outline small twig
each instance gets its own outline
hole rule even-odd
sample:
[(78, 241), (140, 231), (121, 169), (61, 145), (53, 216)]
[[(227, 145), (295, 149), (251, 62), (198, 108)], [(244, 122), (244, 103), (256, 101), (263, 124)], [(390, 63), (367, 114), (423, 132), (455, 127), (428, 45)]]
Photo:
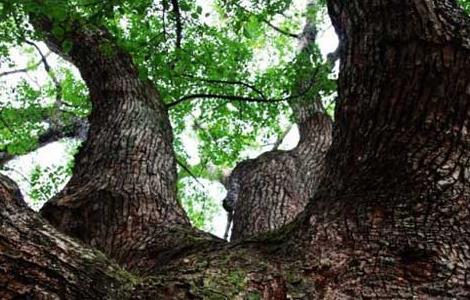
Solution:
[(291, 33), (280, 28), (276, 26), (268, 21), (263, 19), (262, 21), (270, 27), (279, 33), (280, 33), (287, 36), (298, 39), (302, 36), (298, 34)]
[[(15, 74), (20, 73), (25, 73), (30, 70), (28, 69), (30, 68), (23, 68), (15, 70), (7, 71), (0, 73), (0, 77), (2, 77)], [(35, 65), (36, 66), (40, 64), (40, 62)]]
[(180, 161), (181, 160), (176, 159), (177, 164), (186, 172), (202, 187), (205, 189), (207, 188), (198, 180), (198, 179), (190, 170), (185, 164)]
[(57, 124), (60, 117), (60, 109), (63, 104), (62, 97), (62, 88), (61, 84), (55, 75), (49, 63), (48, 63), (46, 55), (44, 55), (41, 49), (35, 43), (25, 39), (25, 42), (35, 48), (40, 56), (46, 72), (53, 82), (55, 87), (56, 94), (56, 98), (54, 104), (57, 110), (58, 115), (51, 119), (52, 123)]
[[(7, 71), (0, 73), (0, 77), (2, 77), (19, 73), (25, 73), (31, 70), (32, 69), (34, 69), (42, 63), (42, 59), (40, 60), (29, 67), (27, 67), (19, 69)], [(50, 51), (49, 53), (45, 54), (45, 58), (46, 57), (50, 55)]]
[(185, 96), (174, 102), (167, 104), (167, 107), (170, 108), (179, 104), (187, 100), (190, 100), (202, 98), (219, 99), (224, 99), (236, 101), (251, 102), (255, 102), (274, 103), (279, 102), (286, 101), (286, 99), (274, 99), (270, 100), (261, 98), (254, 98), (242, 96), (231, 95), (209, 94), (202, 93), (200, 94), (194, 94)]
[(190, 78), (207, 83), (222, 84), (240, 85), (248, 88), (252, 90), (256, 93), (262, 98), (267, 100), (263, 92), (253, 85), (249, 84), (245, 82), (233, 80), (222, 80), (210, 79), (202, 78), (195, 76), (187, 74), (183, 74), (182, 77), (186, 77)]
[(242, 96), (232, 95), (210, 94), (207, 93), (193, 94), (185, 96), (173, 102), (166, 104), (167, 108), (170, 108), (179, 104), (185, 101), (190, 100), (203, 98), (214, 99), (225, 99), (234, 101), (247, 102), (259, 102), (263, 103), (272, 104), (279, 102), (283, 102), (299, 98), (303, 96), (310, 90), (314, 83), (318, 71), (317, 69), (313, 76), (309, 86), (302, 92), (296, 95), (283, 98), (271, 99), (261, 98), (257, 98)]

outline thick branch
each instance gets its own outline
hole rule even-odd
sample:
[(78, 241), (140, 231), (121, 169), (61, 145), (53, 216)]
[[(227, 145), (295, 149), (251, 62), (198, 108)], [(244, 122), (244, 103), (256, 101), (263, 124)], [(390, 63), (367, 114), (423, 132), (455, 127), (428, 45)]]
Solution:
[(15, 183), (6, 177), (0, 174), (0, 276), (0, 298), (4, 299), (31, 298), (38, 299), (53, 298), (70, 299), (102, 299), (121, 298), (128, 294), (133, 284), (132, 276), (98, 252), (93, 250), (82, 247), (74, 240), (60, 233), (55, 230), (26, 206)]
[[(234, 240), (278, 228), (293, 220), (304, 208), (310, 199), (315, 193), (323, 174), (325, 154), (331, 143), (332, 120), (323, 113), (320, 94), (309, 93), (301, 97), (290, 99), (289, 103), (293, 110), (299, 128), (300, 138), (299, 144), (293, 149), (289, 151), (278, 151), (277, 148), (284, 138), (284, 135), (276, 143), (272, 151), (267, 152), (252, 160), (246, 160), (238, 164), (230, 175), (227, 186), (227, 195), (222, 203), (228, 214), (228, 222), (227, 231), (233, 216), (233, 226), (231, 239)], [(301, 55), (309, 53), (315, 42), (317, 30), (314, 24), (307, 24), (302, 34), (301, 47)], [(304, 90), (309, 83), (306, 76), (299, 74), (296, 80), (296, 87), (298, 91)], [(314, 76), (318, 76), (318, 69), (311, 69)]]
[[(469, 18), (457, 5), (455, 1), (439, 0), (383, 1), (329, 0), (329, 11), (340, 40), (340, 73), (333, 143), (326, 161), (327, 173), (314, 198), (310, 201), (302, 218), (298, 219), (297, 228), (290, 235), (293, 244), (305, 239), (305, 244), (299, 247), (306, 258), (318, 257), (318, 263), (327, 262), (325, 274), (336, 277), (337, 282), (328, 284), (326, 298), (469, 298), (468, 279), (470, 242), (466, 236), (470, 229), (469, 207), (470, 195), (469, 175), (470, 137), (467, 130), (470, 119), (470, 96), (468, 92), (470, 73)], [(296, 253), (288, 244), (285, 251)]]

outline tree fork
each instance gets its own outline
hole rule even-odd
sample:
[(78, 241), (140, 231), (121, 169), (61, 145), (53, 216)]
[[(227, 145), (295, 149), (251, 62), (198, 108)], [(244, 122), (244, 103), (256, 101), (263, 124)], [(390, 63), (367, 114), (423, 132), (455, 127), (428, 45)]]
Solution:
[(257, 299), (284, 300), (286, 296), (305, 295), (311, 298), (316, 298), (318, 294), (314, 285), (310, 282), (308, 277), (294, 275), (299, 266), (293, 265), (289, 268), (281, 268), (277, 260), (252, 248), (253, 244), (239, 245), (220, 244), (216, 247), (200, 247), (197, 253), (187, 253), (184, 259), (173, 260), (161, 270), (154, 270), (145, 276), (129, 272), (98, 251), (82, 245), (76, 240), (59, 232), (26, 205), (16, 184), (8, 178), (0, 174), (0, 298), (5, 300), (16, 299), (179, 299), (218, 299), (222, 296), (231, 299)]
[[(206, 293), (212, 293), (214, 285), (201, 283), (206, 277), (197, 277), (216, 261), (213, 278), (239, 278), (235, 274), (242, 274), (249, 278), (250, 285), (239, 285), (237, 290), (248, 291), (253, 282), (260, 282), (262, 293), (258, 298), (272, 299), (290, 296), (289, 283), (302, 293), (297, 297), (337, 299), (360, 298), (470, 298), (468, 278), (470, 245), (468, 238), (470, 231), (469, 141), (468, 130), (470, 111), (468, 87), (470, 75), (468, 18), (453, 1), (439, 0), (379, 1), (347, 0), (329, 0), (329, 11), (341, 42), (341, 66), (339, 82), (339, 98), (333, 144), (326, 160), (327, 171), (314, 198), (310, 200), (306, 210), (293, 224), (267, 236), (263, 242), (253, 240), (219, 247), (235, 252), (243, 248), (248, 252), (237, 256), (247, 266), (255, 261), (256, 268), (244, 273), (226, 273), (234, 265), (232, 260), (221, 256), (214, 260), (213, 248), (169, 261), (164, 272), (190, 277), (201, 284), (193, 286), (187, 281), (163, 280), (161, 295), (173, 295), (173, 299), (189, 297), (187, 292), (200, 288)], [(75, 289), (70, 280), (76, 278), (83, 294), (90, 288), (89, 274), (101, 274), (97, 283), (100, 290), (116, 295), (114, 288), (120, 279), (103, 273), (101, 266), (93, 258), (92, 270), (83, 270), (83, 260), (74, 261), (76, 245), (50, 227), (45, 231), (40, 219), (21, 209), (10, 183), (0, 178), (0, 211), (2, 215), (0, 235), (0, 280), (7, 277), (5, 287), (20, 280), (31, 296), (50, 296), (44, 292), (50, 285), (43, 275), (68, 277), (54, 281), (63, 289)], [(144, 282), (132, 286), (131, 290), (156, 296)], [(297, 266), (295, 275), (301, 277), (289, 280), (287, 261)], [(16, 234), (15, 228), (23, 224), (19, 218), (25, 218), (22, 234)], [(32, 261), (30, 269), (17, 266), (26, 260)], [(23, 289), (15, 289), (7, 298), (22, 294)], [(72, 269), (54, 271), (55, 264)], [(36, 272), (38, 264), (48, 271)], [(26, 246), (39, 247), (39, 251), (33, 251)], [(258, 274), (269, 274), (271, 281)], [(317, 291), (305, 291), (305, 285)], [(67, 298), (78, 298), (79, 292)], [(298, 253), (305, 255), (300, 261)], [(29, 273), (26, 280), (20, 278)], [(102, 297), (98, 290), (96, 297)]]

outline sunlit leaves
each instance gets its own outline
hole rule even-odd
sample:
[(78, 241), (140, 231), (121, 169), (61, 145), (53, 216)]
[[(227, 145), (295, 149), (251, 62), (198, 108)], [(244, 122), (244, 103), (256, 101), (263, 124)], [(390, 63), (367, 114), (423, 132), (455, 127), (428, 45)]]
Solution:
[(91, 109), (91, 103), (88, 97), (88, 90), (82, 80), (78, 80), (72, 73), (70, 70), (66, 69), (64, 71), (64, 78), (61, 82), (62, 101), (68, 104), (68, 112), (76, 116), (81, 117), (85, 117), (90, 113)]
[[(201, 183), (197, 182), (193, 179), (186, 177), (179, 181), (178, 186), (178, 197), (181, 202), (191, 221), (191, 222), (195, 227), (209, 231), (212, 230), (211, 225), (215, 216), (221, 208), (219, 203), (216, 202), (213, 196), (208, 193), (208, 188)], [(219, 193), (221, 188), (219, 187)], [(214, 190), (213, 186), (212, 190)]]
[(40, 165), (36, 165), (33, 169), (31, 174), (29, 183), (31, 187), (28, 196), (32, 199), (33, 203), (43, 203), (60, 191), (60, 190), (69, 179), (72, 173), (74, 163), (73, 156), (76, 152), (79, 144), (72, 141), (67, 142), (68, 148), (66, 155), (67, 157), (64, 164), (41, 167)]
[(468, 0), (460, 0), (458, 1), (463, 8), (468, 12), (470, 12), (470, 1)]
[(35, 148), (37, 141), (35, 137), (40, 130), (45, 126), (41, 123), (51, 110), (40, 105), (41, 97), (41, 92), (34, 89), (23, 80), (10, 92), (14, 99), (8, 100), (4, 99), (0, 105), (0, 151), (6, 151), (11, 154), (23, 154), (28, 152)]
[[(289, 99), (302, 92), (305, 99), (320, 92), (328, 97), (334, 89), (334, 82), (328, 79), (328, 71), (316, 47), (307, 55), (297, 55), (298, 41), (295, 36), (301, 33), (304, 19), (320, 23), (319, 13), (324, 7), (319, 5), (305, 9), (292, 6), (293, 0), (215, 1), (178, 0), (179, 12), (170, 0), (108, 0), (104, 1), (84, 0), (45, 0), (41, 1), (26, 0), (12, 2), (0, 8), (0, 14), (4, 17), (0, 23), (0, 62), (8, 62), (8, 47), (20, 43), (24, 38), (39, 39), (28, 23), (28, 14), (45, 15), (52, 23), (52, 34), (60, 43), (64, 52), (72, 51), (74, 46), (70, 37), (75, 25), (89, 28), (106, 27), (114, 37), (99, 47), (101, 51), (112, 56), (114, 47), (122, 47), (131, 54), (134, 64), (138, 66), (141, 78), (150, 79), (158, 89), (163, 101), (168, 104), (189, 95), (217, 95), (218, 97), (200, 96), (171, 107), (169, 111), (175, 136), (174, 145), (178, 158), (199, 176), (206, 177), (210, 175), (203, 167), (209, 163), (221, 172), (245, 158), (247, 150), (279, 136), (285, 127), (281, 125), (292, 114), (288, 101), (268, 101), (274, 99)], [(48, 127), (44, 122), (55, 118), (66, 124), (74, 118), (85, 118), (91, 111), (87, 88), (75, 73), (66, 68), (52, 70), (60, 82), (60, 92), (50, 79), (37, 89), (25, 87), (14, 92), (16, 104), (3, 105), (2, 117), (8, 121), (0, 125), (1, 149), (16, 154), (27, 152), (35, 147), (38, 134)], [(204, 222), (200, 204), (204, 202), (205, 195), (188, 193), (192, 186), (180, 183), (182, 200), (195, 223), (201, 226)], [(229, 99), (223, 95), (259, 99), (264, 102), (244, 102)], [(188, 152), (188, 131), (193, 147), (197, 147), (196, 160)], [(298, 80), (313, 81), (307, 92), (298, 87)], [(192, 167), (188, 162), (194, 160), (200, 163)], [(52, 105), (58, 97), (62, 105)], [(50, 171), (40, 169), (41, 175)], [(319, 75), (311, 79), (313, 73)], [(30, 63), (31, 68), (37, 59)]]

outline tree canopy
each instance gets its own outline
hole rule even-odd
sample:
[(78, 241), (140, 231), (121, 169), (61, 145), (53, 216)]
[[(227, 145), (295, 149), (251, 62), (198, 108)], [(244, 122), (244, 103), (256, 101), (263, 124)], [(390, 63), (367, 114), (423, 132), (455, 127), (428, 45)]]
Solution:
[[(2, 1), (0, 41), (2, 68), (2, 91), (0, 133), (0, 150), (5, 162), (14, 156), (26, 154), (50, 142), (66, 138), (72, 145), (69, 152), (74, 153), (79, 144), (67, 138), (83, 138), (84, 123), (91, 109), (87, 88), (75, 68), (53, 54), (39, 42), (42, 38), (31, 26), (28, 20), (31, 13), (49, 12), (54, 23), (52, 31), (55, 37), (60, 40), (65, 52), (71, 47), (67, 33), (76, 21), (91, 27), (107, 27), (116, 43), (130, 53), (143, 78), (149, 78), (157, 87), (164, 101), (168, 106), (175, 136), (174, 143), (179, 165), (180, 195), (194, 223), (202, 227), (216, 204), (194, 177), (218, 180), (251, 152), (267, 149), (290, 128), (289, 124), (294, 122), (287, 101), (321, 91), (331, 113), (333, 109), (334, 79), (317, 46), (313, 46), (308, 53), (299, 53), (298, 45), (303, 25), (307, 21), (319, 25), (325, 22), (326, 10), (322, 1), (309, 5), (307, 10), (304, 1), (259, 1), (243, 3), (236, 1), (60, 1), (44, 1)], [(29, 196), (36, 202), (45, 201), (55, 193), (71, 173), (73, 160), (55, 168), (36, 166), (31, 174), (23, 174), (31, 185)], [(294, 89), (295, 79), (303, 71), (311, 84), (300, 91)], [(103, 49), (111, 53), (113, 49), (110, 45), (102, 44)], [(39, 74), (39, 80), (31, 80), (29, 73)]]

